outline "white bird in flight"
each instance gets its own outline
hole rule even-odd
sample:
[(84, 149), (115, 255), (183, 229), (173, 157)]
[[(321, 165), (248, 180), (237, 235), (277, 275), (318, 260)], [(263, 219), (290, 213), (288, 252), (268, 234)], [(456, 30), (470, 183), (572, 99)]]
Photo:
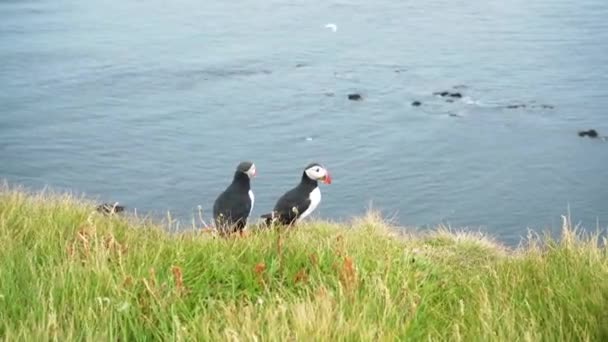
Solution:
[(338, 31), (337, 30), (337, 25), (332, 23), (329, 23), (325, 25), (325, 28), (329, 28), (330, 29), (334, 32)]

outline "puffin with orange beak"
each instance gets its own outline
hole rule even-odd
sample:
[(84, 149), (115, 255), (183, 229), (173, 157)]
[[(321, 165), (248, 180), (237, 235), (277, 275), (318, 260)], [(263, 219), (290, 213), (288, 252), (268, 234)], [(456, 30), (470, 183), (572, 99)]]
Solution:
[(321, 181), (326, 184), (331, 184), (332, 179), (328, 170), (320, 164), (316, 163), (311, 163), (303, 171), (300, 183), (279, 198), (272, 212), (268, 214), (262, 215), (268, 225), (273, 222), (277, 222), (284, 225), (292, 225), (299, 222), (311, 214), (317, 208), (321, 201), (321, 192), (317, 183)]

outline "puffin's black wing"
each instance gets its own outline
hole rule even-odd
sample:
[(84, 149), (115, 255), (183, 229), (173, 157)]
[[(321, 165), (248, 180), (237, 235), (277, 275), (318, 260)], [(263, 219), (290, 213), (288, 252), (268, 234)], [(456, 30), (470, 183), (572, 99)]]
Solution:
[(287, 225), (292, 223), (310, 206), (311, 202), (308, 194), (298, 187), (296, 187), (283, 195), (277, 202), (274, 209), (274, 213), (281, 223)]
[(243, 229), (250, 213), (252, 203), (248, 194), (243, 194), (228, 187), (216, 200), (213, 207), (213, 214), (215, 222), (218, 227), (225, 224), (230, 225), (236, 225), (237, 230)]

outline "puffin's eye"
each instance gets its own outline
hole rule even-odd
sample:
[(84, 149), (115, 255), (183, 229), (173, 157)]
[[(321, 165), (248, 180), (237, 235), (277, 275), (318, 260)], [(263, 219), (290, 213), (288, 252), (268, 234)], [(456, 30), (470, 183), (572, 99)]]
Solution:
[(318, 168), (317, 167), (315, 171), (318, 172), (321, 170)]

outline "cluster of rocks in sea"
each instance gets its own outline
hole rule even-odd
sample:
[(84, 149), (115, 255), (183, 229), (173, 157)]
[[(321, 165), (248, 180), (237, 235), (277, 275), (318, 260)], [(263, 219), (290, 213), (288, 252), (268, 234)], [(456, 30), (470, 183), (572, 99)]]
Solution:
[[(447, 91), (443, 91), (432, 92), (434, 96), (438, 96), (446, 99), (446, 102), (453, 102), (457, 99), (461, 99), (465, 96), (460, 92), (451, 91)], [(412, 106), (417, 107), (421, 106), (422, 105), (422, 101), (418, 100), (414, 100), (411, 104)], [(457, 86), (454, 88), (459, 87), (464, 87), (462, 86)]]
[[(537, 104), (533, 103), (529, 104), (523, 103), (514, 103), (503, 106), (507, 109), (541, 109), (550, 110), (556, 108), (552, 105), (546, 104)], [(446, 102), (453, 102), (464, 97), (463, 93), (459, 91), (452, 91), (444, 90), (442, 91), (437, 91), (432, 93), (432, 95), (444, 98)], [(580, 137), (599, 138), (604, 140), (608, 140), (608, 137), (601, 137), (595, 129), (585, 130), (577, 132)], [(355, 101), (359, 101), (363, 100), (363, 96), (358, 93), (351, 93), (347, 95), (348, 100)], [(415, 107), (419, 107), (423, 105), (423, 102), (419, 100), (415, 100), (411, 102), (411, 106)], [(450, 112), (448, 116), (458, 117), (459, 115)], [(465, 88), (465, 86), (455, 86), (454, 89), (460, 89)]]
[[(451, 103), (455, 102), (456, 100), (464, 98), (464, 93), (457, 91), (452, 91), (444, 90), (442, 91), (438, 91), (431, 93), (434, 95), (445, 99), (446, 102)], [(554, 106), (546, 104), (534, 104), (517, 103), (504, 106), (504, 108), (511, 109), (522, 109), (526, 108), (533, 109), (537, 108), (548, 109), (554, 109)], [(418, 100), (414, 100), (411, 104), (412, 106), (417, 107), (422, 106), (422, 101)], [(467, 87), (463, 85), (458, 86), (454, 86), (454, 89), (461, 89)]]
[(459, 92), (441, 91), (439, 92), (434, 92), (433, 95), (437, 96), (455, 98), (461, 98), (464, 96)]

